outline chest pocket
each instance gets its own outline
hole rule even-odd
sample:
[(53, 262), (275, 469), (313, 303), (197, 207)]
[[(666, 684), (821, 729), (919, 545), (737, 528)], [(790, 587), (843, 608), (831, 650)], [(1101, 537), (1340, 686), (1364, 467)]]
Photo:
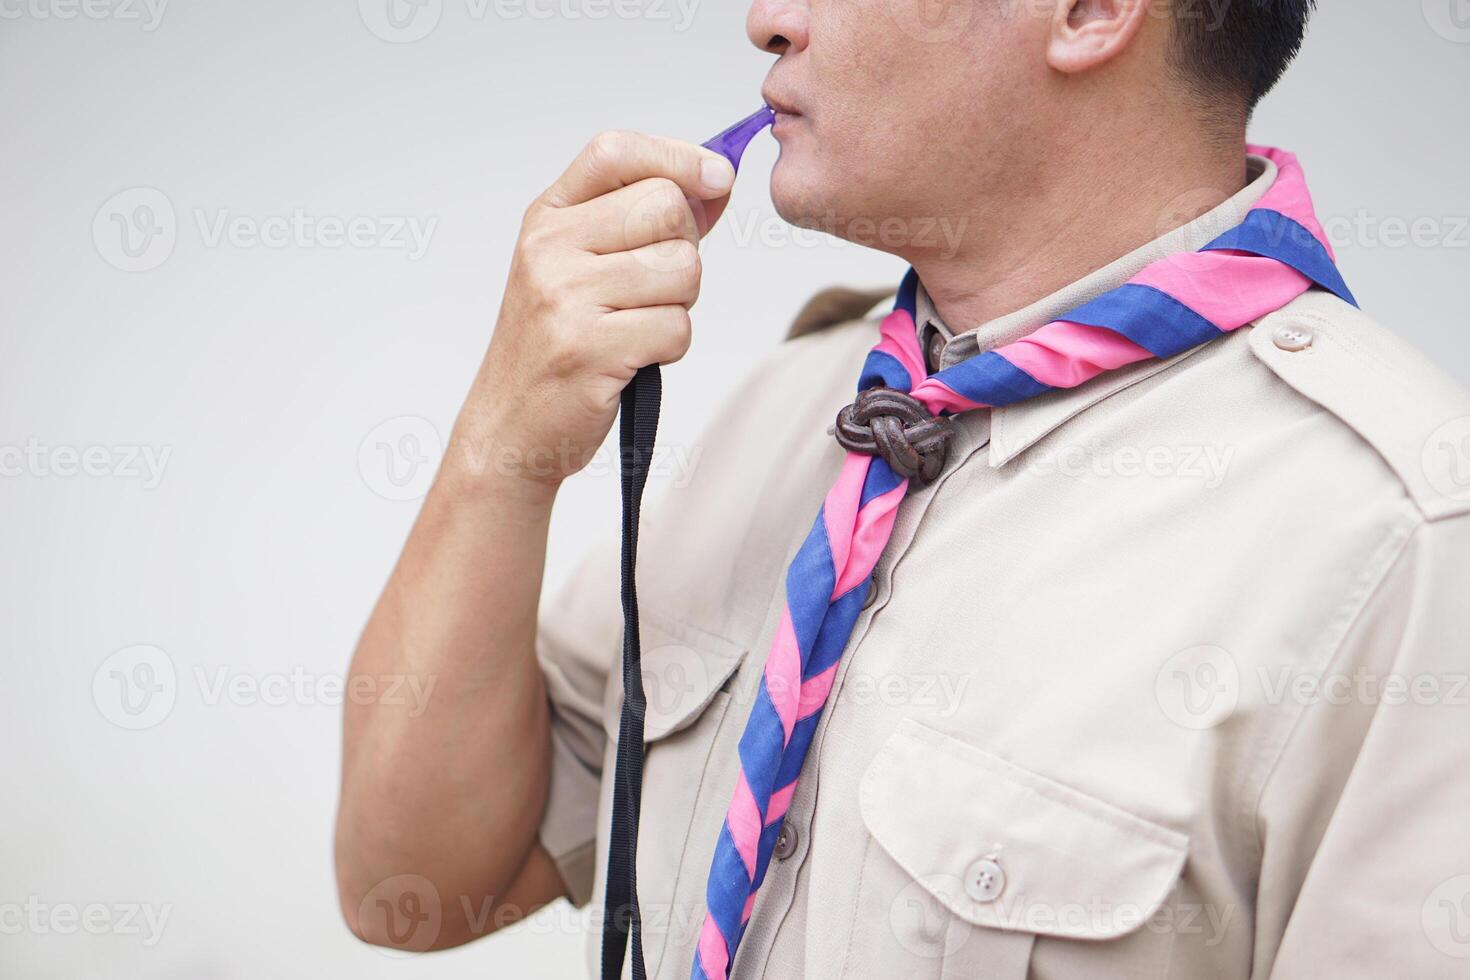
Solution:
[[(855, 953), (871, 942), (868, 963), (891, 957), (929, 966), (904, 972), (915, 977), (1017, 980), (1027, 977), (1040, 940), (1127, 941), (1128, 976), (1160, 975), (1168, 956), (1169, 936), (1139, 930), (1166, 902), (1181, 873), (1188, 850), (1188, 837), (1036, 774), (913, 721), (905, 719), (864, 773), (860, 791), (861, 817), (877, 848), (870, 848), (862, 888), (863, 919), (880, 916), (888, 921), (854, 936)], [(864, 956), (850, 954), (847, 961), (851, 972)], [(875, 931), (884, 933), (881, 939), (864, 938)]]
[[(704, 885), (714, 841), (691, 837), (693, 815), (713, 809), (723, 815), (725, 800), (713, 805), (714, 786), (728, 794), (738, 762), (732, 747), (726, 759), (713, 751), (730, 712), (731, 695), (724, 689), (747, 655), (745, 646), (651, 610), (640, 610), (642, 670), (647, 706), (645, 721), (645, 757), (638, 853), (638, 889), (643, 921), (645, 956), (650, 978), (687, 977), (699, 927)], [(610, 758), (617, 734), (622, 702), (621, 679), (614, 673), (604, 711), (604, 725), (608, 733)]]

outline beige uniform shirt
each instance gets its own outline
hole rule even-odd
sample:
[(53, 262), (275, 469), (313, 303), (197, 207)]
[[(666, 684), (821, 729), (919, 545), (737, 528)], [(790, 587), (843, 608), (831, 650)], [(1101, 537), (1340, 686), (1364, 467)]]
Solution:
[[(1470, 977), (1470, 400), (1374, 320), (1320, 291), (1249, 327), (1168, 362), (1143, 364), (1011, 408), (963, 415), (946, 475), (907, 497), (846, 652), (732, 973), (737, 980), (1235, 978), (1244, 977)], [(645, 508), (640, 589), (649, 722), (638, 873), (650, 977), (686, 980), (701, 923), (707, 870), (737, 775), (737, 747), (783, 605), (784, 573), (844, 460), (827, 427), (850, 399), (886, 304), (865, 320), (872, 296), (830, 326), (820, 312), (852, 298), (829, 295), (732, 400), (707, 433), (692, 481), (656, 495)], [(620, 635), (616, 554), (596, 552), (543, 615), (539, 649), (554, 711), (554, 783), (541, 835), (578, 903), (601, 902), (618, 716)], [(1268, 162), (1252, 160), (1256, 180), (1218, 210), (1021, 312), (954, 337), (924, 306), (920, 331), (940, 334), (944, 364), (1010, 341), (1125, 280), (1156, 257), (1198, 247), (1241, 219), (1275, 177)]]

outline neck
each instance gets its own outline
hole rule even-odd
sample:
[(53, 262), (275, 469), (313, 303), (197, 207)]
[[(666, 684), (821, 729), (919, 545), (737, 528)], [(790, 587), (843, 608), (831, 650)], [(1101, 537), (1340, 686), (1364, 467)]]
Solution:
[(967, 228), (954, 252), (907, 255), (942, 319), (957, 331), (967, 330), (1029, 305), (1208, 212), (1245, 187), (1244, 142), (1223, 147), (1220, 140), (1173, 138), (1165, 155), (1155, 155), (1167, 131), (1155, 125), (1119, 140), (1116, 130), (1107, 141), (1086, 138), (1052, 150), (1041, 163), (1027, 171), (1025, 181), (971, 202), (955, 217)]

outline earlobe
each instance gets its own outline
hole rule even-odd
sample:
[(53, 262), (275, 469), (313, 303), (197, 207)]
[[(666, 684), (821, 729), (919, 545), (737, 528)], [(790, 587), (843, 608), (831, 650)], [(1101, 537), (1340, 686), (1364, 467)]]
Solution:
[(1047, 49), (1048, 65), (1055, 70), (1068, 74), (1082, 73), (1107, 63), (1126, 51), (1138, 34), (1148, 14), (1149, 0), (1058, 0), (1054, 8)]

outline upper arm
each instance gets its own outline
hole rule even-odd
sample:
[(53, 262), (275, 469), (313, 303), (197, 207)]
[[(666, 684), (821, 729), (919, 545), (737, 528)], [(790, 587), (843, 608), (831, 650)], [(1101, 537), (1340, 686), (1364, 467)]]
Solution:
[(1470, 516), (1422, 525), (1360, 615), (1331, 671), (1338, 683), (1305, 708), (1262, 798), (1263, 819), (1269, 820), (1260, 888), (1263, 911), (1277, 903), (1285, 920), (1274, 959), (1267, 948), (1258, 962), (1280, 978), (1312, 975), (1445, 977), (1460, 975), (1470, 951), (1470, 836), (1464, 831), (1470, 810), (1470, 687)]
[(579, 906), (590, 900), (595, 863), (596, 834), (603, 762), (608, 740), (602, 716), (609, 680), (618, 663), (622, 630), (616, 540), (609, 540), (590, 550), (566, 585), (542, 609), (537, 639), (537, 655), (545, 677), (549, 702), (552, 750), (548, 802), (540, 825), (538, 848), (557, 871), (566, 893)]

